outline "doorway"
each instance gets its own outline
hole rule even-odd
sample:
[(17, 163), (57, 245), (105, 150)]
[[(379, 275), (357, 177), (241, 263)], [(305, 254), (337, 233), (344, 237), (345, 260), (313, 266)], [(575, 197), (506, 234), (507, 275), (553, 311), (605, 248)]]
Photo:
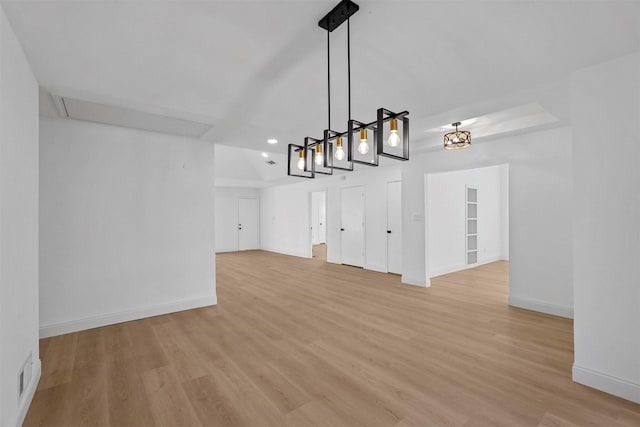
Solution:
[(238, 251), (259, 249), (259, 208), (258, 199), (250, 198), (239, 198), (238, 203)]
[(326, 191), (318, 191), (310, 193), (310, 215), (311, 233), (312, 257), (326, 262)]
[(364, 237), (364, 206), (365, 202), (363, 185), (354, 187), (341, 188), (341, 244), (342, 264), (364, 267), (364, 250), (365, 246)]
[(425, 195), (427, 222), (425, 229), (426, 233), (429, 278), (443, 275), (496, 262), (509, 260), (509, 211), (508, 164), (481, 168), (429, 174), (426, 176)]

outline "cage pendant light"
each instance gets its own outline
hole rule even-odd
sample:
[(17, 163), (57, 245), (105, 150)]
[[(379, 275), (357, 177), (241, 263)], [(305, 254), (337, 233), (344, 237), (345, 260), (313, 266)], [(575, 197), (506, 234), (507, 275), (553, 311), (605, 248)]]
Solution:
[(448, 150), (452, 150), (461, 149), (471, 146), (471, 132), (463, 130), (458, 130), (458, 126), (460, 126), (462, 122), (456, 122), (451, 125), (455, 127), (455, 131), (449, 132), (444, 135), (444, 148)]
[[(382, 108), (378, 108), (376, 119), (371, 122), (361, 122), (353, 119), (351, 113), (351, 61), (350, 38), (350, 17), (359, 10), (359, 6), (350, 0), (342, 0), (317, 23), (327, 32), (327, 105), (328, 121), (322, 139), (306, 137), (303, 146), (289, 143), (289, 175), (315, 178), (317, 174), (331, 175), (334, 170), (354, 171), (354, 163), (377, 167), (379, 155), (399, 160), (409, 160), (409, 125), (408, 110), (398, 113)], [(347, 70), (348, 92), (348, 115), (347, 130), (342, 132), (333, 130), (331, 126), (331, 100), (330, 33), (347, 21)]]

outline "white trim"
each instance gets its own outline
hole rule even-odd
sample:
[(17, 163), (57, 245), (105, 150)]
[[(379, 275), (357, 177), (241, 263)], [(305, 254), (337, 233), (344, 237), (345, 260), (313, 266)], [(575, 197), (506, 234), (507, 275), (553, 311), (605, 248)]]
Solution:
[(574, 364), (572, 370), (572, 377), (573, 381), (631, 401), (636, 403), (640, 403), (640, 384), (629, 381)]
[(40, 325), (40, 338), (45, 338), (88, 329), (104, 326), (160, 315), (192, 309), (215, 305), (217, 304), (217, 295), (196, 298), (130, 310), (87, 318), (45, 325)]
[(408, 277), (402, 274), (401, 278), (401, 282), (405, 284), (427, 288), (431, 286), (430, 279), (417, 279)]
[(370, 264), (365, 263), (364, 269), (379, 272), (384, 273), (388, 273), (386, 266), (385, 266)]
[(432, 278), (434, 277), (459, 271), (478, 267), (486, 264), (498, 261), (508, 261), (502, 257), (498, 256), (496, 257), (492, 257), (480, 260), (474, 264), (459, 264), (447, 267), (436, 269), (435, 271), (431, 271), (430, 274)]
[(19, 405), (17, 417), (16, 422), (16, 427), (20, 427), (23, 423), (36, 391), (39, 380), (41, 376), (41, 362), (38, 358), (33, 364), (33, 372), (31, 380), (23, 396)]
[(508, 304), (514, 307), (535, 311), (567, 318), (573, 319), (573, 308), (569, 307), (561, 306), (537, 300), (516, 297), (509, 295)]
[(234, 248), (226, 248), (216, 249), (215, 253), (222, 253), (233, 252), (237, 252), (238, 250), (238, 248), (236, 247)]
[(299, 257), (304, 258), (308, 258), (306, 259), (312, 258), (312, 256), (306, 253), (288, 251), (286, 250), (282, 250), (266, 248), (262, 248), (259, 250), (276, 253), (289, 256)]

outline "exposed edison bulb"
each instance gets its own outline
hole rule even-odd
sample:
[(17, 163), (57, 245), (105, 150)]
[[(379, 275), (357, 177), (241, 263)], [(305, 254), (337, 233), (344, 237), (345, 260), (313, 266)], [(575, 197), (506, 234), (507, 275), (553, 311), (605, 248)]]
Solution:
[(297, 168), (301, 170), (303, 170), (305, 166), (305, 162), (304, 151), (300, 151), (299, 154), (299, 159), (297, 163)]
[(393, 118), (390, 122), (390, 134), (388, 139), (388, 143), (391, 147), (395, 147), (399, 145), (400, 141), (400, 138), (398, 134), (397, 127), (397, 119)]
[(365, 129), (361, 129), (360, 132), (360, 142), (358, 146), (358, 152), (362, 154), (367, 154), (369, 151), (369, 146), (367, 140), (367, 130)]
[(334, 154), (335, 159), (339, 160), (343, 160), (345, 158), (345, 154), (343, 146), (342, 137), (337, 137), (336, 140), (336, 150)]
[(322, 165), (324, 160), (322, 152), (322, 146), (320, 145), (316, 145), (316, 149), (315, 160), (316, 165)]

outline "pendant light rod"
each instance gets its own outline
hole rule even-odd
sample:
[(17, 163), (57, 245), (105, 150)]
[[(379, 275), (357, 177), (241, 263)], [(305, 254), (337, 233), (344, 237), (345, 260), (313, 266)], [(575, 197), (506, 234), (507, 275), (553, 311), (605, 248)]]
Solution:
[(351, 111), (351, 76), (350, 53), (350, 17), (347, 17), (347, 43), (348, 75), (348, 120), (352, 120)]
[(328, 90), (328, 125), (327, 129), (331, 129), (331, 94), (330, 71), (330, 32), (331, 31), (327, 30), (327, 76), (328, 86), (327, 84)]

